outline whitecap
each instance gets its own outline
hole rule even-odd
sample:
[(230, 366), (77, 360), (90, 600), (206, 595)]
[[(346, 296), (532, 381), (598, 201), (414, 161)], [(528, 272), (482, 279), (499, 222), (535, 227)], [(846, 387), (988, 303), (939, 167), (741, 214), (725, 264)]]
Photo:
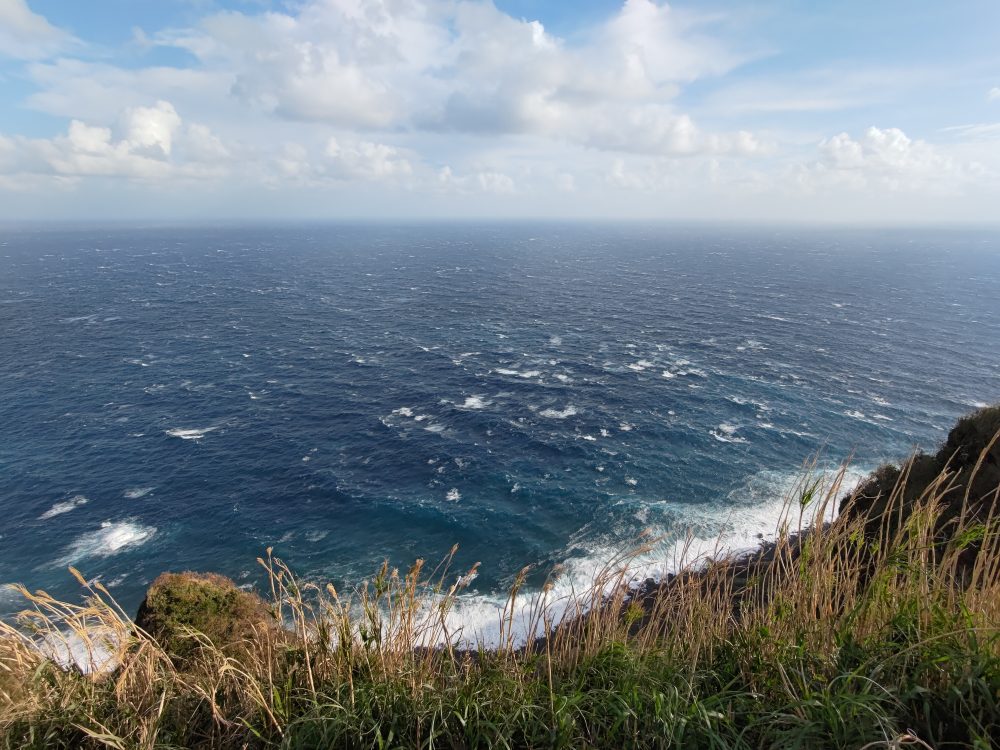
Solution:
[(553, 408), (547, 408), (538, 412), (540, 416), (555, 419), (563, 419), (577, 414), (578, 412), (576, 408), (571, 404), (564, 409), (560, 410)]
[(99, 529), (81, 535), (66, 549), (65, 553), (56, 563), (61, 566), (72, 564), (82, 559), (93, 557), (109, 557), (127, 549), (140, 546), (149, 540), (158, 530), (154, 527), (140, 524), (132, 520), (116, 522), (104, 521)]
[(461, 408), (475, 410), (482, 409), (491, 404), (489, 402), (484, 400), (483, 396), (473, 395), (467, 397), (461, 407)]
[(166, 435), (186, 440), (196, 440), (200, 439), (210, 432), (217, 430), (217, 426), (202, 428), (173, 428), (165, 431)]
[(493, 371), (498, 374), (503, 375), (528, 379), (540, 376), (541, 372), (537, 370), (520, 371), (507, 368), (497, 368)]
[(667, 379), (671, 379), (676, 377), (676, 375), (668, 370), (663, 370), (661, 374), (662, 374), (662, 377)]
[(715, 439), (721, 442), (742, 444), (748, 442), (745, 438), (735, 435), (739, 427), (726, 423), (721, 423), (715, 430), (711, 430), (710, 433)]
[(571, 382), (571, 378), (565, 374), (559, 373), (554, 376), (557, 380), (563, 383), (567, 383)]
[(446, 501), (456, 502), (461, 499), (461, 494), (457, 488), (451, 488), (447, 493), (445, 497)]
[(549, 345), (557, 347), (562, 345), (562, 340), (560, 336), (556, 335), (552, 335), (549, 339)]
[(645, 359), (641, 359), (634, 363), (627, 364), (626, 367), (634, 371), (640, 372), (655, 366), (653, 362)]
[(127, 489), (123, 492), (123, 496), (128, 499), (138, 499), (147, 495), (156, 488), (152, 486), (146, 487), (139, 487)]
[(405, 417), (412, 417), (413, 413), (412, 408), (403, 406), (392, 411), (392, 415), (393, 414)]
[(39, 520), (46, 520), (62, 514), (67, 513), (87, 503), (89, 499), (82, 495), (75, 495), (67, 500), (55, 503), (52, 507), (39, 516)]

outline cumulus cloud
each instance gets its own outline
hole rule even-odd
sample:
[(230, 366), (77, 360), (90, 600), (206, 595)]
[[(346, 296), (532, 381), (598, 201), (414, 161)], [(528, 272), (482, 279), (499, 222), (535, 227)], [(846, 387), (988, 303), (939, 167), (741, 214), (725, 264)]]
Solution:
[(25, 60), (31, 60), (49, 57), (79, 45), (79, 41), (70, 34), (54, 26), (43, 16), (33, 12), (25, 0), (0, 0), (0, 57), (5, 56)]
[(835, 187), (859, 190), (918, 191), (937, 193), (953, 192), (982, 174), (984, 168), (976, 162), (960, 162), (923, 140), (910, 138), (899, 128), (880, 128), (871, 126), (858, 137), (853, 137), (845, 132), (823, 140), (819, 145), (820, 159), (802, 171), (802, 183), (811, 187)]
[(171, 103), (160, 100), (151, 106), (126, 108), (120, 115), (118, 126), (94, 125), (75, 119), (70, 122), (65, 133), (49, 139), (0, 136), (0, 173), (24, 179), (46, 176), (63, 179), (76, 179), (88, 177), (106, 177), (157, 180), (170, 177), (195, 178), (211, 175), (210, 164), (228, 156), (228, 151), (207, 126), (195, 123), (186, 126)]
[(516, 193), (516, 183), (511, 176), (503, 172), (490, 169), (474, 171), (457, 175), (450, 166), (445, 166), (437, 172), (437, 187), (445, 192), (462, 194), (483, 193), (498, 195), (510, 195)]
[(131, 150), (137, 153), (144, 152), (166, 157), (171, 154), (172, 142), (181, 125), (181, 119), (172, 104), (161, 100), (151, 107), (136, 107), (127, 109), (124, 114), (125, 139), (128, 143)]
[(273, 160), (276, 169), (265, 175), (265, 181), (275, 187), (289, 181), (302, 185), (320, 186), (340, 183), (367, 182), (400, 187), (410, 187), (409, 178), (419, 171), (425, 171), (421, 164), (419, 170), (412, 164), (408, 155), (393, 145), (345, 137), (330, 137), (321, 149), (311, 149), (300, 143), (285, 143)]
[(494, 135), (538, 135), (583, 144), (591, 148), (654, 153), (755, 153), (759, 147), (749, 133), (703, 135), (688, 116), (669, 107), (683, 83), (727, 72), (745, 59), (701, 31), (704, 21), (651, 0), (628, 0), (616, 14), (581, 41), (570, 43), (549, 33), (540, 22), (513, 18), (487, 2), (427, 0), (391, 4), (382, 0), (308, 0), (293, 12), (250, 15), (231, 11), (209, 17), (193, 29), (162, 33), (153, 38), (160, 44), (182, 47), (198, 57), (206, 68), (229, 71), (229, 97), (279, 118), (365, 131), (416, 130)]
[(109, 186), (138, 183), (151, 195), (200, 180), (222, 205), (260, 188), (291, 189), (284, 204), (260, 189), (261, 202), (277, 212), (313, 195), (320, 206), (334, 193), (353, 208), (405, 192), (412, 209), (492, 212), (499, 205), (539, 215), (551, 207), (566, 215), (713, 212), (718, 206), (753, 206), (756, 217), (768, 196), (785, 212), (796, 197), (824, 205), (869, 205), (896, 194), (899, 205), (930, 196), (971, 194), (971, 186), (993, 185), (1000, 170), (999, 125), (988, 122), (939, 130), (934, 144), (886, 127), (818, 139), (813, 119), (795, 131), (794, 112), (827, 112), (874, 104), (928, 79), (926, 71), (845, 70), (840, 66), (768, 75), (723, 77), (753, 56), (742, 51), (725, 14), (708, 17), (657, 0), (623, 0), (616, 11), (563, 39), (537, 20), (514, 18), (488, 0), (314, 0), (238, 5), (243, 11), (216, 12), (217, 3), (199, 4), (208, 13), (190, 27), (136, 32), (136, 48), (146, 53), (155, 46), (186, 50), (187, 66), (116, 65), (113, 57), (74, 60), (63, 53), (80, 43), (17, 0), (0, 0), (0, 55), (19, 57), (18, 73), (36, 88), (19, 105), (63, 118), (62, 133), (49, 139), (0, 134), (0, 188), (22, 190), (100, 183)]
[(329, 174), (335, 177), (347, 179), (357, 178), (376, 181), (411, 175), (413, 171), (411, 164), (397, 149), (389, 145), (367, 141), (343, 144), (336, 137), (331, 137), (325, 148), (325, 155), (329, 161)]
[(987, 98), (992, 101), (1000, 100), (1000, 87), (992, 87), (988, 93)]
[(708, 154), (713, 155), (730, 154), (740, 156), (748, 156), (768, 152), (771, 147), (746, 130), (733, 133), (707, 133), (697, 126), (690, 116), (683, 114), (674, 114), (669, 108), (658, 106), (635, 107), (616, 118), (600, 117), (595, 119), (588, 130), (581, 134), (581, 141), (586, 145), (596, 148), (646, 154), (685, 155)]

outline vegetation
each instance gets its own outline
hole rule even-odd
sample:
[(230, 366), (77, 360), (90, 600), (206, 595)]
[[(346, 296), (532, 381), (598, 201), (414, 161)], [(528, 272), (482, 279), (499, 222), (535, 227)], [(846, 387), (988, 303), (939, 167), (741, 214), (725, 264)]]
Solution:
[(152, 637), (173, 660), (181, 665), (199, 650), (200, 639), (190, 637), (192, 633), (198, 633), (222, 650), (239, 651), (244, 644), (250, 641), (259, 629), (277, 625), (268, 606), (255, 594), (242, 591), (230, 580), (220, 575), (186, 572), (182, 573), (164, 573), (153, 582), (139, 608), (135, 621), (136, 626)]
[[(638, 592), (628, 589), (630, 556), (616, 561), (568, 603), (573, 616), (556, 627), (555, 613), (568, 602), (553, 602), (549, 585), (528, 610), (529, 624), (541, 637), (525, 646), (515, 641), (516, 584), (504, 612), (499, 647), (461, 650), (459, 634), (449, 631), (447, 612), (470, 577), (449, 572), (450, 558), (430, 574), (420, 560), (406, 573), (384, 567), (349, 594), (301, 580), (269, 552), (261, 561), (270, 589), (265, 600), (239, 591), (224, 579), (186, 574), (157, 579), (135, 625), (101, 584), (90, 584), (74, 571), (89, 596), (78, 606), (20, 588), (28, 606), (17, 622), (0, 625), (0, 746), (11, 748), (475, 748), (986, 748), (1000, 746), (1000, 545), (997, 438), (1000, 406), (963, 419), (936, 457), (915, 456), (901, 467), (884, 467), (842, 503), (839, 480), (823, 488), (806, 471), (773, 544), (749, 558), (716, 560)], [(86, 673), (59, 665), (73, 643), (96, 668)], [(841, 510), (835, 521), (811, 524), (836, 504)]]

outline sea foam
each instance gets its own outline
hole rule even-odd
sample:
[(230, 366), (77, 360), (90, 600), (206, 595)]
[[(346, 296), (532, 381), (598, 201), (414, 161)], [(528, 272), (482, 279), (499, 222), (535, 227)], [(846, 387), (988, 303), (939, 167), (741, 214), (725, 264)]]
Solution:
[(539, 416), (540, 416), (552, 419), (564, 419), (577, 414), (578, 412), (577, 408), (571, 404), (560, 410), (553, 408), (547, 408), (538, 412)]
[(115, 522), (104, 521), (98, 529), (81, 535), (67, 548), (64, 554), (57, 562), (60, 566), (71, 564), (86, 558), (112, 556), (130, 548), (137, 547), (148, 541), (158, 530), (154, 527), (141, 524), (133, 520)]
[(89, 499), (82, 495), (75, 495), (67, 500), (55, 503), (52, 507), (39, 516), (39, 520), (46, 520), (62, 514), (67, 513), (87, 503)]
[(718, 442), (743, 444), (748, 442), (745, 438), (735, 435), (739, 428), (733, 425), (726, 423), (721, 423), (715, 430), (711, 430), (710, 433)]
[(202, 428), (173, 428), (165, 431), (166, 435), (186, 440), (197, 440), (202, 438), (208, 433), (217, 430), (217, 426)]
[[(659, 580), (684, 568), (699, 568), (711, 559), (747, 553), (759, 547), (762, 542), (773, 540), (782, 524), (788, 522), (797, 527), (798, 506), (797, 497), (805, 481), (817, 480), (816, 498), (828, 491), (832, 497), (840, 497), (853, 491), (868, 472), (851, 468), (844, 470), (824, 470), (809, 478), (801, 472), (762, 471), (750, 476), (723, 501), (699, 510), (688, 504), (676, 504), (677, 517), (685, 519), (684, 531), (680, 533), (662, 528), (650, 528), (650, 537), (661, 539), (650, 551), (630, 559), (624, 581), (634, 588), (648, 579)], [(540, 602), (548, 608), (547, 615), (553, 625), (580, 612), (574, 597), (609, 579), (606, 573), (616, 560), (622, 560), (623, 547), (597, 545), (586, 548), (585, 554), (567, 559), (561, 565), (561, 573), (545, 591), (525, 591), (514, 598), (508, 633), (516, 645), (523, 645), (542, 633), (529, 630), (533, 622), (538, 627), (537, 609)], [(500, 621), (510, 600), (506, 594), (470, 592), (459, 596), (447, 613), (447, 628), (455, 644), (500, 646)], [(834, 520), (838, 503), (831, 502), (821, 517), (807, 509), (803, 523), (820, 523)], [(653, 503), (662, 512), (669, 503)]]
[(461, 408), (473, 410), (477, 410), (482, 409), (491, 404), (483, 399), (485, 398), (477, 395), (473, 395), (466, 398), (463, 404), (461, 404)]

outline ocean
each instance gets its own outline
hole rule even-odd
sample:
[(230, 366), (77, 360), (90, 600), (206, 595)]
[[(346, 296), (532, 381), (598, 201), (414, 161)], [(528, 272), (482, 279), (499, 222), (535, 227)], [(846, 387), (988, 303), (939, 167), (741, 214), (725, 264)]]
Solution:
[[(404, 569), (419, 556), (433, 564), (458, 543), (456, 573), (482, 563), (457, 612), (470, 629), (487, 628), (517, 571), (530, 564), (529, 592), (556, 563), (566, 567), (566, 586), (582, 585), (596, 568), (646, 533), (662, 540), (662, 550), (689, 534), (708, 543), (721, 533), (738, 547), (773, 529), (780, 500), (812, 455), (827, 469), (853, 456), (852, 477), (943, 440), (957, 416), (1000, 398), (1000, 237), (997, 231), (469, 222), (446, 224), (0, 228), (0, 579), (72, 598), (80, 593), (67, 565), (103, 582), (133, 612), (151, 580), (165, 570), (211, 570), (251, 587), (262, 579), (255, 559), (269, 546), (304, 578), (345, 586), (373, 573), (384, 558)], [(0, 609), (8, 613), (20, 604), (5, 590)]]

